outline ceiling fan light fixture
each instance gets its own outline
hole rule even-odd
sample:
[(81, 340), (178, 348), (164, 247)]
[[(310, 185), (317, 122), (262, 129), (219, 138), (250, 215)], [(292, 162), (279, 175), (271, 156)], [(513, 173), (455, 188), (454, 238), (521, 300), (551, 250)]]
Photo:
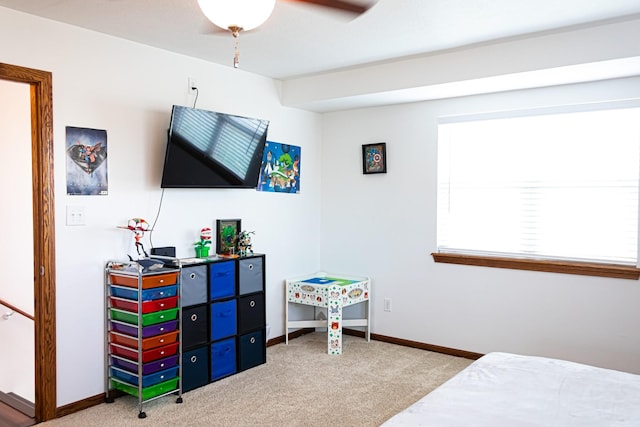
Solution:
[(221, 28), (228, 30), (231, 28), (239, 28), (245, 31), (251, 30), (263, 24), (269, 18), (273, 11), (276, 0), (198, 0), (199, 6), (206, 17), (213, 23)]

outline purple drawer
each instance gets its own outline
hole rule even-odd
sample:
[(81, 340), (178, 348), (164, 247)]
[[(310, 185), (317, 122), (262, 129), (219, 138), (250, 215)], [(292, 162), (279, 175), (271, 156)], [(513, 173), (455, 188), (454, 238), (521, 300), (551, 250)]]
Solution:
[[(142, 337), (145, 338), (177, 330), (178, 320), (171, 321), (153, 325), (147, 326), (142, 328)], [(138, 337), (138, 328), (134, 326), (127, 324), (115, 322), (111, 322), (112, 328), (113, 331), (125, 334), (134, 337)]]
[[(167, 369), (176, 365), (178, 361), (178, 355), (174, 355), (166, 358), (161, 359), (151, 362), (143, 364), (142, 370), (142, 374), (146, 375), (166, 369)], [(138, 369), (137, 367), (137, 363), (131, 362), (125, 359), (115, 358), (114, 356), (113, 361), (113, 366), (121, 368), (133, 373), (137, 373)]]

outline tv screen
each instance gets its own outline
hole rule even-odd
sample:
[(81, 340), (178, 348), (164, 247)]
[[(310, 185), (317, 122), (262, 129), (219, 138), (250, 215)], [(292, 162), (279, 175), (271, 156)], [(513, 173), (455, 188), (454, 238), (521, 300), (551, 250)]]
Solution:
[(161, 188), (256, 188), (268, 129), (269, 121), (174, 105), (172, 110)]

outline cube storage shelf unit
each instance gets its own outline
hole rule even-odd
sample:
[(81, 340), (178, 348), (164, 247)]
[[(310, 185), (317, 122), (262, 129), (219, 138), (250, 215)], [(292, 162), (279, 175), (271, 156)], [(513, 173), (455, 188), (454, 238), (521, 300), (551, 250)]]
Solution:
[(195, 259), (181, 260), (182, 312), (182, 390), (186, 392), (266, 362), (265, 264), (265, 256), (261, 254), (253, 254), (237, 258)]
[(161, 268), (150, 271), (146, 270), (137, 261), (127, 262), (111, 261), (107, 263), (105, 275), (106, 287), (106, 364), (105, 380), (106, 402), (114, 402), (111, 390), (115, 389), (138, 398), (139, 418), (145, 418), (146, 414), (143, 410), (143, 403), (171, 394), (177, 394), (176, 403), (182, 403), (181, 327), (180, 280), (180, 270), (178, 261), (166, 262)]

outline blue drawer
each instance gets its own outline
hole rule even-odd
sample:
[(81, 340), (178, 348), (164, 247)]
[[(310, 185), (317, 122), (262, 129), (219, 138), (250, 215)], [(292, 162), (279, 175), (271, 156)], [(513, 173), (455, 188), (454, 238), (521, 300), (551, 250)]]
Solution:
[(237, 328), (236, 314), (237, 308), (236, 299), (229, 300), (210, 304), (210, 336), (212, 341), (231, 336), (236, 334)]
[[(178, 285), (167, 286), (147, 289), (142, 290), (142, 301), (146, 301), (164, 298), (173, 297), (177, 295)], [(111, 294), (112, 296), (134, 300), (138, 300), (138, 290), (134, 288), (127, 288), (116, 286), (111, 286)]]
[[(178, 373), (178, 366), (177, 366), (151, 374), (142, 376), (142, 387), (148, 387), (176, 377)], [(138, 376), (122, 370), (111, 368), (112, 377), (136, 386), (138, 385)]]
[(223, 261), (209, 264), (209, 296), (211, 300), (233, 296), (235, 295), (235, 261)]
[(236, 372), (236, 353), (235, 338), (231, 338), (211, 344), (211, 380), (213, 381), (232, 374)]

